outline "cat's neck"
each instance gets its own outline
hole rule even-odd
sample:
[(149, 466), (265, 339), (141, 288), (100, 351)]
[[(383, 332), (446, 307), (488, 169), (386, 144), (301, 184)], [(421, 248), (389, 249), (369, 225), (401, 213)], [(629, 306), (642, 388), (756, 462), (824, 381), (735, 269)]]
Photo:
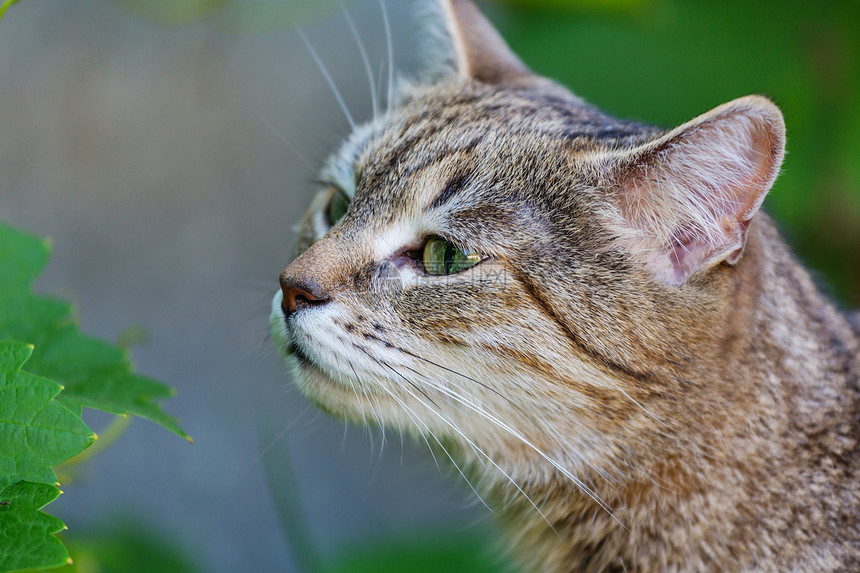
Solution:
[[(539, 513), (506, 483), (497, 483), (493, 495), (514, 500), (506, 512), (524, 548), (542, 544), (543, 550), (526, 552), (542, 561), (527, 565), (537, 571), (593, 571), (712, 570), (713, 564), (735, 564), (741, 570), (763, 560), (776, 569), (802, 566), (827, 570), (827, 555), (838, 555), (844, 550), (831, 540), (833, 520), (841, 516), (840, 502), (858, 494), (856, 485), (826, 496), (816, 490), (817, 484), (845, 484), (844, 474), (857, 470), (857, 438), (844, 421), (858, 418), (858, 337), (851, 325), (818, 290), (805, 270), (794, 260), (770, 221), (763, 217), (754, 224), (743, 263), (733, 272), (726, 324), (699, 362), (711, 367), (682, 372), (683, 383), (701, 395), (699, 412), (677, 412), (685, 422), (681, 427), (666, 425), (663, 436), (647, 450), (625, 452), (625, 469), (609, 476), (599, 470), (582, 477), (600, 502), (583, 493), (563, 475), (531, 483), (527, 489), (532, 500), (538, 500)], [(768, 546), (769, 531), (775, 539), (785, 538), (799, 519), (803, 521), (792, 550)], [(818, 534), (813, 543), (808, 536), (812, 530)], [(832, 459), (841, 460), (842, 466), (832, 466)], [(790, 503), (778, 496), (792, 495)]]
[(789, 424), (788, 430), (796, 437), (798, 432), (819, 433), (839, 421), (853, 420), (846, 409), (855, 406), (860, 375), (860, 337), (850, 318), (840, 312), (819, 290), (807, 272), (793, 257), (770, 221), (763, 218), (758, 224), (751, 248), (751, 269), (740, 269), (748, 275), (743, 286), (749, 294), (737, 293), (735, 305), (742, 296), (750, 299), (748, 319), (738, 324), (744, 332), (727, 354), (738, 368), (755, 386), (773, 394), (790, 418), (782, 421)]

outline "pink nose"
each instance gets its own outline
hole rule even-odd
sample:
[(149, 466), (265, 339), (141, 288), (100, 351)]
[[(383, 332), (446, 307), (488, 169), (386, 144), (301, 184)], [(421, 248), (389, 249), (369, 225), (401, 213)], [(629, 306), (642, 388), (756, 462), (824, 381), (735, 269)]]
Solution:
[(283, 295), (282, 308), (286, 316), (289, 316), (296, 312), (312, 307), (321, 306), (330, 301), (331, 297), (326, 294), (320, 287), (311, 281), (303, 280), (299, 280), (291, 276), (282, 274), (280, 278), (280, 284)]

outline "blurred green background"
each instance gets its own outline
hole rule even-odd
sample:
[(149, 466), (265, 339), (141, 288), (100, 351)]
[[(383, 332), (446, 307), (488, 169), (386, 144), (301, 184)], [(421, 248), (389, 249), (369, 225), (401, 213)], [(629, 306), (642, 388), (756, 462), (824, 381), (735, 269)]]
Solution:
[[(298, 24), (317, 47), (358, 121), (371, 118), (367, 86), (351, 33), (337, 0), (24, 0), (7, 11), (0, 34), (0, 219), (55, 238), (56, 252), (42, 287), (79, 301), (85, 330), (113, 339), (130, 325), (140, 324), (148, 343), (134, 352), (140, 370), (180, 390), (173, 406), (196, 441), (190, 451), (140, 423), (70, 486), (62, 500), (73, 554), (79, 555), (79, 572), (118, 570), (161, 571), (171, 562), (178, 570), (391, 572), (503, 570), (486, 552), (497, 555), (497, 531), (481, 506), (463, 509), (469, 490), (455, 478), (442, 479), (422, 445), (391, 443), (380, 453), (379, 434), (350, 430), (313, 412), (299, 395), (283, 390), (283, 372), (271, 346), (258, 347), (266, 328), (266, 304), (291, 251), (292, 231), (314, 189), (305, 161), (317, 166), (349, 129), (328, 87), (294, 31)], [(526, 63), (612, 114), (670, 128), (733, 98), (757, 92), (773, 99), (785, 114), (789, 145), (783, 171), (765, 204), (796, 251), (843, 306), (860, 307), (860, 5), (859, 1), (491, 0), (479, 3)], [(408, 0), (386, 0), (393, 26), (398, 70), (408, 73), (419, 67), (422, 32)], [(385, 60), (385, 32), (377, 0), (346, 2), (376, 68)], [(101, 516), (133, 516), (134, 527), (113, 527)], [(246, 279), (261, 284), (248, 293)]]
[(518, 53), (537, 70), (558, 79), (590, 101), (615, 114), (665, 126), (675, 126), (723, 102), (748, 94), (763, 94), (774, 100), (784, 113), (788, 132), (788, 151), (782, 173), (767, 200), (766, 209), (773, 214), (802, 259), (834, 288), (843, 305), (860, 305), (860, 2), (849, 0), (810, 2), (792, 0), (726, 1), (625, 0), (609, 1), (524, 0), (505, 4), (508, 9), (499, 13), (499, 24)]

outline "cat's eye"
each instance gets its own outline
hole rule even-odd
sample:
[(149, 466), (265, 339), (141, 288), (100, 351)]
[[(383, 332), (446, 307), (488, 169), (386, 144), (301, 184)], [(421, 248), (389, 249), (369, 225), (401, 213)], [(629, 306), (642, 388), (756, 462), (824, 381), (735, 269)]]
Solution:
[(326, 208), (326, 215), (329, 225), (333, 226), (345, 215), (350, 203), (349, 197), (339, 188), (335, 188), (331, 198)]
[(477, 253), (462, 250), (453, 244), (441, 238), (429, 238), (425, 244), (421, 256), (421, 261), (426, 272), (431, 275), (447, 275), (456, 273), (467, 269), (482, 261), (484, 257)]

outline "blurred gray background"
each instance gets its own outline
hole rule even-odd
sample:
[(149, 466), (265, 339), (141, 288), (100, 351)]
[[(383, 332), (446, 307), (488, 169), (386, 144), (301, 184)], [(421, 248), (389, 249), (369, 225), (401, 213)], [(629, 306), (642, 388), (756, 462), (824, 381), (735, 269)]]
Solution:
[[(260, 18), (237, 29), (235, 20), (213, 18), (173, 27), (111, 0), (22, 0), (0, 23), (0, 221), (52, 238), (55, 251), (36, 289), (76, 301), (82, 331), (113, 341), (130, 325), (144, 329), (147, 339), (131, 351), (138, 370), (177, 389), (178, 395), (163, 405), (195, 439), (193, 446), (144, 420), (135, 420), (125, 435), (63, 486), (66, 494), (47, 509), (70, 526), (70, 536), (108, 530), (118, 521), (131, 520), (177, 545), (205, 571), (292, 571), (298, 569), (280, 524), (285, 520), (295, 543), (316, 545), (323, 556), (368, 539), (436, 531), (469, 531), (485, 517), (455, 479), (444, 479), (421, 447), (390, 437), (380, 456), (380, 438), (320, 415), (292, 388), (273, 344), (266, 341), (268, 305), (280, 271), (291, 259), (294, 229), (313, 191), (313, 170), (349, 128), (327, 84), (290, 22), (289, 2), (281, 3), (277, 18)], [(369, 87), (347, 22), (336, 4), (327, 16), (302, 17), (299, 24), (326, 62), (358, 121), (371, 117)], [(370, 1), (347, 4), (374, 64), (381, 65), (387, 52), (380, 4)], [(388, 0), (398, 69), (414, 69), (415, 18), (408, 2)], [(99, 432), (109, 418), (89, 411), (84, 418)], [(307, 518), (306, 540), (302, 538), (302, 512)]]

